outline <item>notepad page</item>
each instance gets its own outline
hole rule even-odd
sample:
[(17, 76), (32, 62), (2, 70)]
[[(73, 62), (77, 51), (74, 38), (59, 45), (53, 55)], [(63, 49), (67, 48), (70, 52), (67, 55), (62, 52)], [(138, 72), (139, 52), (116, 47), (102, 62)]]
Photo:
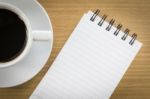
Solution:
[(137, 39), (133, 45), (129, 45), (129, 41), (132, 39), (129, 36), (126, 41), (121, 40), (121, 36), (123, 36), (123, 32), (121, 31), (118, 36), (114, 36), (113, 34), (116, 29), (114, 26), (110, 31), (106, 31), (106, 27), (108, 26), (108, 22), (104, 22), (103, 26), (98, 26), (97, 24), (102, 17), (97, 17), (95, 22), (89, 21), (93, 14), (90, 10), (87, 14), (84, 14), (80, 21), (59, 54), (54, 62), (40, 83), (31, 96), (30, 99), (109, 99), (111, 95), (117, 86), (126, 71), (133, 60), (140, 49), (142, 45)]

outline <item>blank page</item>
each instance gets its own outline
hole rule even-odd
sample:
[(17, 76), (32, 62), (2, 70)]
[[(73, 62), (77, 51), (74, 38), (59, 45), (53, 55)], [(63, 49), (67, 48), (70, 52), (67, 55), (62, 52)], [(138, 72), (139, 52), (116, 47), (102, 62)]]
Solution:
[(45, 76), (31, 96), (30, 99), (109, 99), (111, 95), (117, 86), (126, 71), (131, 63), (138, 52), (142, 45), (139, 41), (135, 40), (134, 44), (130, 46), (129, 42), (132, 38), (128, 36), (124, 42), (121, 38), (124, 34), (121, 30), (117, 37), (113, 34), (116, 29), (115, 27), (112, 27), (110, 31), (107, 31), (106, 28), (108, 26), (108, 22), (104, 22), (102, 26), (97, 25), (101, 18), (102, 17), (97, 17), (93, 23), (90, 19), (94, 13), (90, 11), (82, 17), (79, 23), (64, 46), (60, 52), (58, 56)]

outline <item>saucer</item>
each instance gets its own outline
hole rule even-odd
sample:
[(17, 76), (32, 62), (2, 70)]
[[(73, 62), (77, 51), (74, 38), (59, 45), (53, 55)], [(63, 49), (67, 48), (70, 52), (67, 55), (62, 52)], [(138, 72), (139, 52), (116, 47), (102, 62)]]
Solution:
[(4, 68), (0, 68), (0, 86), (1, 88), (10, 87), (16, 86), (24, 83), (30, 80), (31, 79), (43, 68), (47, 61), (50, 55), (52, 50), (53, 40), (53, 32), (51, 23), (49, 18), (46, 12), (42, 6), (35, 0), (1, 0), (0, 2), (8, 3), (19, 8), (28, 18), (29, 20), (33, 31), (50, 31), (48, 35), (52, 38), (51, 39), (50, 41), (33, 41), (33, 44), (28, 55), (26, 55), (24, 59), (12, 66)]

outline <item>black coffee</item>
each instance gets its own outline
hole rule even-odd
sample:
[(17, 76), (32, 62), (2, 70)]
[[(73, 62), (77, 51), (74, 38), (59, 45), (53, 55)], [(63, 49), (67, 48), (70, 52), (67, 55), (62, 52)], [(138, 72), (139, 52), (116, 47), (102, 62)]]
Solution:
[(22, 51), (24, 50), (26, 43), (26, 26), (22, 19), (20, 19), (18, 15), (15, 13), (9, 10), (5, 9), (0, 9), (0, 60), (1, 64), (3, 62), (7, 62), (12, 60), (18, 56), (19, 56)]

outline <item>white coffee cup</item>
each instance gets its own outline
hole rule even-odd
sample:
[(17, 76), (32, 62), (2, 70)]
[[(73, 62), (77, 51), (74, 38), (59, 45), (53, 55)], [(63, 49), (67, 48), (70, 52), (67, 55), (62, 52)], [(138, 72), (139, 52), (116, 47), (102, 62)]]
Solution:
[(34, 31), (32, 30), (30, 22), (25, 14), (19, 9), (17, 7), (7, 3), (0, 3), (0, 9), (6, 9), (11, 11), (17, 14), (20, 18), (21, 19), (23, 20), (25, 24), (27, 29), (26, 33), (27, 37), (26, 36), (27, 41), (26, 39), (26, 44), (22, 52), (15, 58), (14, 59), (7, 62), (0, 62), (0, 68), (2, 68), (12, 66), (22, 60), (23, 60), (23, 59), (28, 53), (29, 52), (34, 41), (41, 41), (45, 42), (46, 41), (50, 41), (51, 37), (49, 36), (49, 32), (51, 31)]

